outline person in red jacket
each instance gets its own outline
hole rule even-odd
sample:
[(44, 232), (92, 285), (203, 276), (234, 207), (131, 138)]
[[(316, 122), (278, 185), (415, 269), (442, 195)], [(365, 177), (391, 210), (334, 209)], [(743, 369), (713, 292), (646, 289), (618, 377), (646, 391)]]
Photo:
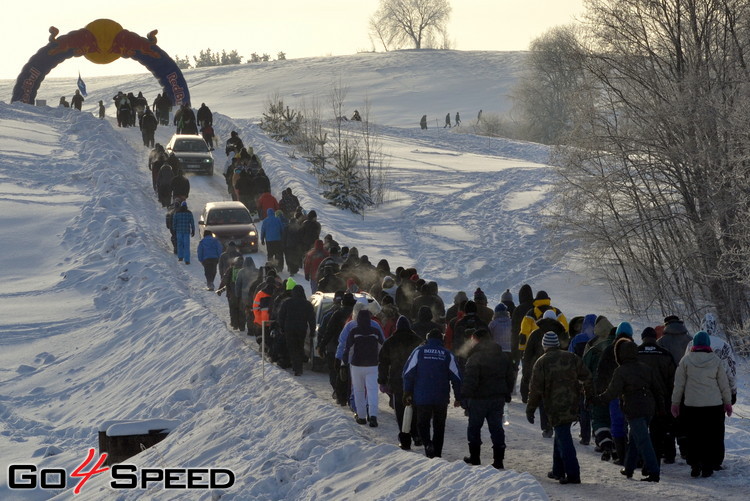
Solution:
[(317, 282), (318, 278), (317, 274), (320, 263), (329, 255), (325, 250), (323, 240), (317, 239), (314, 243), (312, 248), (305, 256), (303, 265), (305, 277), (305, 279), (310, 281), (311, 288), (311, 292), (316, 292), (317, 288)]
[(269, 192), (265, 192), (258, 198), (257, 203), (258, 211), (262, 220), (267, 213), (267, 209), (273, 209), (275, 213), (275, 211), (279, 210), (279, 204), (276, 198)]

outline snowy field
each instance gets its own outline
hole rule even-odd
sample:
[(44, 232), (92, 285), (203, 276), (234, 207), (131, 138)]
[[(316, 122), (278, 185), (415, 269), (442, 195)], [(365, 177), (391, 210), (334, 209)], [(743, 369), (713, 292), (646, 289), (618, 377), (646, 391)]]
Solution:
[[(108, 475), (94, 476), (76, 497), (82, 499), (320, 500), (503, 499), (513, 500), (746, 499), (750, 480), (750, 408), (746, 405), (748, 365), (739, 365), (739, 403), (727, 424), (725, 469), (708, 479), (691, 479), (684, 461), (664, 466), (659, 485), (624, 479), (615, 465), (600, 461), (592, 446), (576, 445), (584, 483), (564, 486), (545, 478), (551, 467), (552, 442), (524, 418), (524, 405), (514, 400), (508, 408), (506, 471), (492, 469), (489, 436), (484, 429), (483, 467), (467, 467), (466, 419), (460, 410), (450, 408), (443, 460), (398, 449), (395, 416), (381, 394), (379, 429), (356, 425), (349, 412), (332, 402), (326, 375), (307, 371), (300, 379), (262, 361), (255, 342), (230, 331), (225, 299), (205, 291), (201, 265), (178, 263), (171, 251), (163, 210), (153, 195), (139, 130), (117, 128), (110, 100), (118, 90), (143, 92), (151, 102), (159, 88), (149, 75), (90, 79), (84, 111), (7, 104), (14, 81), (0, 82), (0, 219), (6, 232), (0, 279), (0, 499), (72, 499), (76, 479), (68, 479), (67, 490), (10, 491), (6, 483), (10, 463), (31, 463), (43, 468), (75, 469), (97, 443), (99, 425), (113, 419), (170, 419), (180, 423), (167, 439), (131, 460), (140, 467), (227, 468), (236, 472), (235, 487), (214, 491), (110, 490)], [(546, 290), (566, 315), (604, 314), (613, 322), (632, 321), (637, 332), (658, 319), (626, 315), (616, 306), (607, 286), (588, 274), (586, 264), (548, 247), (550, 236), (541, 221), (554, 179), (546, 146), (471, 135), (476, 112), (497, 113), (510, 110), (508, 95), (520, 72), (523, 53), (407, 51), (192, 70), (185, 72), (195, 106), (204, 101), (214, 111), (216, 132), (223, 141), (233, 129), (260, 155), (276, 195), (291, 186), (305, 208), (317, 210), (324, 231), (376, 261), (387, 257), (392, 267), (414, 265), (421, 275), (437, 281), (447, 305), (456, 291), (483, 288), (493, 306), (507, 287), (515, 293), (523, 283)], [(267, 97), (277, 91), (288, 103), (326, 101), (333, 80), (349, 87), (347, 114), (370, 100), (373, 117), (390, 160), (392, 188), (387, 204), (361, 217), (327, 206), (299, 153), (264, 136), (257, 125)], [(214, 177), (191, 176), (190, 206), (197, 218), (205, 202), (227, 199), (221, 167), (225, 160), (222, 141)], [(52, 104), (73, 93), (75, 81), (48, 78), (37, 96)], [(459, 110), (464, 121), (460, 129), (435, 128), (434, 121)], [(108, 105), (108, 118), (102, 122), (91, 115), (99, 98)], [(166, 144), (174, 128), (159, 128), (156, 141)], [(417, 121), (427, 112), (430, 129), (420, 130)], [(263, 251), (253, 256), (258, 265), (265, 263)]]

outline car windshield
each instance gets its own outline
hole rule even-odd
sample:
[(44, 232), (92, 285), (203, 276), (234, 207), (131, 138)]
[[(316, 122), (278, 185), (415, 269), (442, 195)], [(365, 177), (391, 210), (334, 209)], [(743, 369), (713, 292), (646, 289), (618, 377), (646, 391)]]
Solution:
[(206, 224), (211, 225), (238, 224), (249, 224), (253, 222), (249, 212), (243, 208), (231, 208), (229, 209), (214, 209), (209, 212)]
[(178, 152), (208, 152), (208, 148), (206, 143), (204, 140), (196, 139), (184, 139), (178, 140), (174, 143), (173, 151)]

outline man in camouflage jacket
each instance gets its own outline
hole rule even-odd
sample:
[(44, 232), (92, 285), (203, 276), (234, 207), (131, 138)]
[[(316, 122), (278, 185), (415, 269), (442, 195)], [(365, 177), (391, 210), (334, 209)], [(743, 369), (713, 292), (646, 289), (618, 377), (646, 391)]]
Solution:
[(569, 352), (561, 350), (558, 335), (550, 331), (543, 336), (542, 343), (546, 351), (534, 365), (530, 382), (529, 394), (526, 412), (528, 421), (533, 423), (535, 411), (542, 402), (545, 407), (549, 421), (554, 430), (553, 469), (547, 477), (559, 480), (561, 484), (580, 483), (580, 470), (570, 430), (572, 423), (578, 420), (579, 398), (582, 384), (587, 397), (593, 396), (592, 376), (579, 357)]

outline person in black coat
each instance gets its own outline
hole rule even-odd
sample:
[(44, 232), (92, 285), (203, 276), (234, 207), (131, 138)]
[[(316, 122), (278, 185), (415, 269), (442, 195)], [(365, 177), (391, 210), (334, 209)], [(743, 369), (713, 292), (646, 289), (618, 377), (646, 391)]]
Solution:
[(476, 343), (470, 351), (467, 359), (462, 382), (462, 394), (469, 418), (467, 434), (470, 456), (464, 458), (465, 462), (474, 465), (481, 464), (480, 456), (481, 448), (481, 428), (486, 419), (493, 446), (493, 468), (504, 469), (505, 435), (502, 425), (505, 402), (510, 402), (516, 374), (515, 367), (510, 358), (492, 339), (488, 329), (480, 328), (474, 332), (473, 338)]
[(622, 410), (628, 422), (629, 427), (628, 447), (621, 473), (631, 479), (639, 456), (643, 458), (644, 468), (649, 474), (641, 480), (652, 482), (660, 482), (660, 467), (648, 432), (648, 422), (659, 409), (662, 413), (665, 408), (665, 390), (659, 378), (651, 367), (638, 360), (638, 348), (630, 337), (624, 336), (614, 343), (615, 360), (618, 365), (613, 374), (606, 391), (594, 398), (597, 403), (604, 403), (620, 397), (622, 404)]
[(174, 116), (173, 123), (177, 127), (176, 134), (198, 134), (198, 129), (195, 114), (188, 103), (184, 103)]
[(147, 106), (144, 113), (139, 120), (139, 126), (142, 133), (142, 138), (145, 146), (150, 147), (155, 147), (155, 142), (154, 135), (158, 125), (158, 121), (156, 117), (150, 109)]
[(468, 342), (473, 334), (480, 329), (487, 329), (488, 327), (478, 316), (476, 304), (470, 300), (466, 302), (464, 309), (465, 313), (463, 318), (455, 323), (452, 341), (452, 350), (457, 359), (459, 367), (463, 370), (466, 362), (471, 345)]
[(335, 399), (339, 405), (346, 406), (349, 401), (349, 382), (341, 379), (340, 374), (341, 361), (335, 358), (335, 355), (338, 344), (340, 334), (344, 327), (351, 317), (356, 300), (350, 292), (343, 295), (341, 309), (335, 312), (330, 319), (323, 337), (319, 338), (318, 343), (319, 354), (323, 351), (328, 364), (329, 370), (333, 372), (332, 375), (329, 371), (329, 377), (333, 382)]
[(190, 182), (181, 170), (178, 174), (173, 177), (170, 186), (172, 200), (179, 199), (177, 200), (183, 201), (188, 198), (190, 190)]
[[(676, 365), (671, 352), (657, 344), (657, 333), (652, 327), (646, 327), (641, 334), (642, 343), (638, 348), (638, 360), (650, 366), (655, 372), (664, 388), (667, 395), (672, 395)], [(675, 435), (675, 426), (674, 419), (670, 412), (670, 400), (665, 398), (665, 409), (657, 412), (649, 425), (651, 440), (658, 458), (663, 458), (665, 464), (673, 464), (676, 458)]]
[(320, 238), (321, 226), (317, 219), (317, 214), (315, 210), (310, 210), (307, 215), (307, 217), (301, 226), (299, 237), (300, 242), (304, 250), (307, 251), (313, 246), (314, 242)]
[(305, 296), (304, 288), (300, 285), (295, 285), (292, 290), (291, 297), (283, 302), (278, 312), (278, 324), (286, 339), (293, 370), (295, 376), (301, 376), (304, 357), (304, 343), (308, 332), (314, 332), (316, 322), (314, 308)]
[(429, 306), (425, 305), (420, 308), (417, 315), (417, 321), (412, 325), (412, 329), (420, 338), (425, 339), (430, 330), (437, 329), (444, 333), (445, 328), (445, 324), (439, 324), (433, 321), (433, 312)]
[(410, 451), (413, 438), (415, 446), (422, 446), (418, 434), (416, 424), (416, 413), (413, 413), (409, 433), (402, 433), (405, 407), (403, 403), (403, 384), (402, 373), (407, 360), (415, 348), (421, 344), (425, 338), (419, 336), (412, 331), (409, 320), (404, 316), (400, 316), (396, 323), (396, 329), (383, 345), (379, 353), (378, 376), (378, 383), (382, 392), (392, 395), (399, 432), (398, 437), (401, 449)]
[(203, 102), (198, 110), (196, 117), (198, 122), (202, 126), (212, 126), (213, 124), (212, 118), (212, 114), (211, 110)]
[(420, 309), (423, 306), (428, 306), (432, 311), (432, 317), (438, 322), (442, 322), (446, 316), (444, 303), (442, 299), (438, 294), (438, 283), (431, 281), (425, 284), (421, 289), (422, 294), (414, 299), (412, 304), (411, 319), (416, 320)]
[(236, 131), (232, 131), (230, 135), (230, 139), (226, 140), (225, 153), (228, 157), (232, 152), (236, 153), (240, 151), (244, 148), (243, 142)]
[[(529, 311), (533, 308), (534, 296), (532, 289), (529, 284), (524, 284), (519, 290), (518, 296), (519, 302), (514, 311), (511, 317), (511, 344), (517, 346), (522, 356), (526, 346), (526, 338), (521, 344), (520, 336), (521, 324), (523, 319)], [(527, 403), (529, 387), (528, 388), (529, 380), (524, 381), (523, 378), (520, 387), (520, 392), (523, 403)]]

